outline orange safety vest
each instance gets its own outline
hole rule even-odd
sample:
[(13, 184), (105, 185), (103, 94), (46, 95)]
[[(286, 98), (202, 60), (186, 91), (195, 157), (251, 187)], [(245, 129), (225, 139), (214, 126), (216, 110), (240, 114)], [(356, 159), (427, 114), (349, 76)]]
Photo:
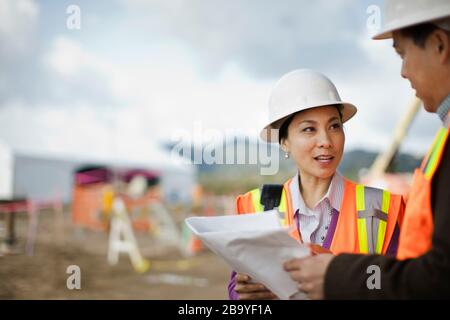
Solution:
[[(370, 253), (385, 254), (391, 240), (397, 222), (401, 223), (403, 217), (404, 203), (402, 197), (383, 190), (360, 185), (345, 179), (344, 194), (334, 235), (329, 249), (333, 254), (346, 253)], [(260, 212), (264, 211), (261, 201), (260, 189), (255, 189), (245, 194), (238, 196), (236, 200), (237, 214)], [(294, 226), (294, 210), (289, 186), (293, 179), (289, 179), (284, 185), (278, 209), (282, 224), (288, 226)], [(296, 226), (289, 233), (295, 239), (301, 242), (301, 235)]]
[(430, 149), (422, 162), (421, 167), (416, 169), (414, 174), (412, 187), (407, 201), (405, 212), (405, 217), (400, 236), (397, 258), (401, 260), (417, 257), (429, 251), (432, 245), (432, 235), (434, 227), (431, 200), (431, 189), (433, 177), (440, 163), (449, 133), (448, 124), (445, 128), (441, 128), (438, 132)]

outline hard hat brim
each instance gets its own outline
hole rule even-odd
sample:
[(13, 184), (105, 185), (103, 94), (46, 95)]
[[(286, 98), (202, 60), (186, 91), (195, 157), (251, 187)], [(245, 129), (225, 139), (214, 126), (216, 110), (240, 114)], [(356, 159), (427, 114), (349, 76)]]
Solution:
[(399, 30), (417, 25), (425, 23), (433, 23), (433, 21), (439, 20), (450, 16), (449, 15), (448, 13), (442, 13), (442, 15), (433, 15), (432, 20), (431, 18), (426, 16), (422, 19), (416, 20), (413, 22), (408, 22), (398, 23), (397, 25), (391, 26), (386, 27), (385, 29), (378, 33), (373, 36), (372, 37), (373, 40), (380, 40), (389, 39), (393, 37), (392, 33)]
[(326, 106), (339, 105), (343, 105), (343, 109), (341, 110), (342, 114), (342, 119), (343, 123), (344, 123), (351, 119), (357, 112), (357, 108), (352, 104), (345, 102), (339, 101), (334, 102), (330, 102), (325, 105), (321, 105), (313, 106), (306, 108), (299, 108), (299, 110), (283, 116), (273, 121), (267, 125), (261, 130), (260, 134), (260, 138), (265, 141), (269, 143), (279, 143), (278, 137), (278, 133), (274, 136), (271, 135), (271, 130), (275, 129), (278, 130), (282, 125), (284, 121), (292, 115), (298, 112), (302, 111), (321, 107)]

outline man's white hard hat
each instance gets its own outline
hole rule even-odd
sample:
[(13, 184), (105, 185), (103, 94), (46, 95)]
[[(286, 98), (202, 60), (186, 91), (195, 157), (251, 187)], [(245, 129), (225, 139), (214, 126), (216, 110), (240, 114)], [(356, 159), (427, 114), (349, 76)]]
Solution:
[(383, 39), (392, 38), (392, 32), (398, 30), (423, 23), (433, 23), (443, 29), (450, 30), (450, 0), (386, 0), (385, 2), (384, 17), (383, 15), (384, 25), (382, 31), (374, 36), (373, 39)]
[(298, 69), (290, 72), (286, 74), (277, 82), (272, 91), (269, 100), (269, 122), (260, 133), (260, 137), (267, 142), (278, 142), (278, 134), (274, 135), (271, 129), (279, 129), (284, 121), (291, 115), (300, 111), (312, 108), (331, 105), (342, 105), (342, 119), (344, 123), (356, 114), (357, 108), (352, 104), (342, 101), (334, 84), (324, 75), (318, 72), (307, 69)]

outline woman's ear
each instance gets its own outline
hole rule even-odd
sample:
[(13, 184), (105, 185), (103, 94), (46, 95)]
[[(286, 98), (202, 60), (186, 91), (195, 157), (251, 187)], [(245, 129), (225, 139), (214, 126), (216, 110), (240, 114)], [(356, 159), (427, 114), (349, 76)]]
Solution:
[(285, 152), (290, 152), (290, 147), (289, 142), (286, 138), (282, 138), (284, 139), (281, 139), (280, 146), (284, 153)]

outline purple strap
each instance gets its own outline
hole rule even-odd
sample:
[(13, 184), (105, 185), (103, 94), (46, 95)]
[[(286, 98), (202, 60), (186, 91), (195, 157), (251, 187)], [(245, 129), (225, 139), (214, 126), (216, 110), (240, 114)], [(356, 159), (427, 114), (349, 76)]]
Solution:
[(326, 237), (323, 243), (323, 247), (328, 250), (330, 249), (332, 241), (336, 228), (339, 215), (339, 211), (335, 210), (337, 209), (332, 208), (331, 213), (332, 216)]
[(399, 231), (399, 226), (396, 222), (396, 225), (390, 242), (387, 250), (386, 253), (387, 256), (395, 257), (397, 254), (398, 245), (399, 241), (399, 237), (400, 229)]
[(228, 286), (229, 299), (232, 300), (239, 300), (239, 295), (235, 290), (236, 283), (236, 279), (237, 273), (234, 271), (232, 271), (230, 279)]

